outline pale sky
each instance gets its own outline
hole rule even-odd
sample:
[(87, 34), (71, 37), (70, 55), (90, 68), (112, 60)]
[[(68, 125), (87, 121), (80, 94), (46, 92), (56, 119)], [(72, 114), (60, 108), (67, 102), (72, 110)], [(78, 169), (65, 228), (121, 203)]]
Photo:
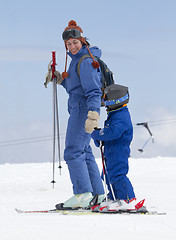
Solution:
[[(90, 0), (85, 2), (81, 1), (37, 0), (26, 1), (18, 0), (1, 0), (0, 17), (0, 66), (1, 70), (0, 83), (0, 107), (1, 111), (0, 126), (0, 163), (11, 162), (29, 162), (52, 161), (52, 131), (53, 127), (52, 112), (52, 88), (50, 84), (46, 90), (43, 84), (47, 70), (47, 66), (51, 58), (51, 51), (56, 50), (57, 71), (64, 72), (65, 50), (61, 35), (69, 20), (76, 20), (78, 24), (83, 30), (83, 34), (88, 38), (91, 45), (97, 45), (102, 51), (102, 58), (113, 71), (116, 83), (128, 86), (130, 93), (130, 101), (129, 106), (134, 126), (134, 138), (131, 148), (133, 157), (176, 156), (176, 106), (175, 102), (176, 80), (175, 66), (176, 58), (176, 0), (111, 0), (107, 2), (100, 0), (94, 1)], [(68, 117), (67, 110), (67, 95), (62, 87), (58, 88), (61, 147), (63, 153), (65, 132)], [(137, 151), (145, 142), (149, 136), (145, 128), (135, 126), (139, 122), (148, 122), (155, 139), (155, 143), (149, 142), (143, 154)], [(102, 127), (107, 114), (102, 110), (100, 125)], [(100, 157), (98, 148), (95, 152), (95, 157)]]

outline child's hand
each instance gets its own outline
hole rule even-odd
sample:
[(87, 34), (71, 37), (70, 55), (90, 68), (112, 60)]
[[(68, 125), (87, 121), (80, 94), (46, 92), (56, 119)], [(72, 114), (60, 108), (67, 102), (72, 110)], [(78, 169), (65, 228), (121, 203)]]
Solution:
[(98, 130), (101, 130), (101, 128), (93, 128), (96, 129), (92, 132), (91, 136), (94, 141), (94, 143), (96, 147), (100, 147), (100, 141), (96, 139), (96, 133), (100, 131)]
[(100, 141), (96, 140), (94, 140), (94, 143), (96, 147), (100, 147)]

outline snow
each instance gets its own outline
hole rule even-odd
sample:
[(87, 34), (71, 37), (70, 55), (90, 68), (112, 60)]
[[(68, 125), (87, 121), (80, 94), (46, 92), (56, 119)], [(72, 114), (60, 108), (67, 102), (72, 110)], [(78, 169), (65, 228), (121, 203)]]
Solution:
[[(54, 214), (19, 214), (15, 212), (15, 208), (27, 210), (38, 210), (53, 209), (56, 203), (62, 202), (69, 198), (72, 194), (72, 189), (67, 168), (64, 162), (62, 162), (62, 174), (60, 175), (56, 165), (55, 178), (56, 182), (54, 190), (51, 183), (52, 177), (52, 163), (36, 163), (14, 164), (6, 164), (0, 165), (0, 236), (2, 240), (50, 240), (54, 240), (95, 239), (130, 239), (141, 240), (150, 239), (169, 240), (176, 239), (176, 210), (175, 206), (176, 188), (176, 158), (165, 158), (159, 157), (157, 158), (144, 158), (138, 159), (130, 158), (130, 171), (128, 175), (134, 186), (136, 195), (139, 200), (146, 198), (145, 205), (150, 209), (156, 207), (158, 211), (163, 211), (167, 213), (166, 215), (155, 216), (143, 215), (106, 215), (66, 216)], [(100, 169), (101, 171), (101, 159), (96, 159)]]

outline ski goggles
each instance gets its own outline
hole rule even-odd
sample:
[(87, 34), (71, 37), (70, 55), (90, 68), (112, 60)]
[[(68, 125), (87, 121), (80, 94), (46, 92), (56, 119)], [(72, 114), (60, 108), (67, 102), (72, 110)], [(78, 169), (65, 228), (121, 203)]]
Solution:
[(111, 106), (109, 105), (119, 104), (127, 100), (128, 98), (129, 100), (129, 96), (127, 93), (124, 97), (114, 100), (106, 100), (102, 99), (102, 100), (105, 104), (105, 106)]
[(73, 38), (77, 38), (82, 37), (82, 33), (77, 29), (69, 29), (65, 31), (64, 31), (62, 35), (63, 40), (65, 41), (69, 39), (70, 37)]

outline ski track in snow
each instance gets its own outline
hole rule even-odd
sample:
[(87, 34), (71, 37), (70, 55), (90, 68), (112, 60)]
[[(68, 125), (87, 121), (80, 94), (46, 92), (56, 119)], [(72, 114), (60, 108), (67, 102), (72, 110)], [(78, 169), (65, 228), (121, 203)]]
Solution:
[[(104, 215), (68, 216), (53, 214), (19, 214), (15, 212), (15, 208), (27, 210), (38, 210), (53, 209), (56, 203), (62, 202), (72, 196), (72, 189), (66, 164), (62, 161), (62, 173), (60, 177), (59, 170), (56, 165), (55, 177), (56, 183), (54, 189), (52, 187), (52, 163), (42, 163), (6, 164), (0, 165), (0, 236), (2, 240), (48, 240), (53, 239), (68, 240), (81, 239), (85, 240), (104, 239), (118, 239), (123, 240), (127, 239), (144, 240), (154, 239), (165, 240), (172, 240), (176, 239), (176, 210), (175, 206), (176, 188), (176, 158), (166, 158), (159, 157), (155, 158), (146, 158), (136, 159), (130, 158), (130, 170), (128, 175), (135, 189), (136, 197), (140, 200), (146, 198), (145, 204), (149, 210), (155, 207), (159, 211), (165, 212), (168, 214), (159, 216), (139, 215)], [(101, 172), (101, 160), (97, 158), (97, 162)]]

